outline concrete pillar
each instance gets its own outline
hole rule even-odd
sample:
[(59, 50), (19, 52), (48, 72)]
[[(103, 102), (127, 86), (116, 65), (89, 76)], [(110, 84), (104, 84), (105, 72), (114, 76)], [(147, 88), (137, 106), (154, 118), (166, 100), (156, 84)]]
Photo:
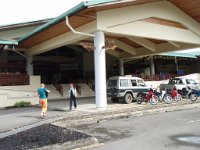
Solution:
[(153, 56), (151, 56), (150, 61), (151, 74), (152, 75), (156, 74), (155, 73), (155, 68)]
[(95, 34), (94, 41), (94, 45), (95, 49), (94, 51), (95, 69), (95, 94), (96, 106), (97, 108), (101, 108), (105, 109), (107, 106), (107, 102), (106, 85), (106, 70), (105, 53), (105, 48), (103, 48), (105, 45), (105, 40), (104, 33), (101, 31), (97, 31)]
[(176, 74), (178, 74), (179, 67), (178, 64), (178, 60), (176, 56), (175, 57), (176, 70)]
[(120, 76), (124, 76), (124, 63), (123, 59), (120, 59), (119, 62), (119, 70), (120, 72), (119, 71)]
[(33, 60), (33, 56), (29, 56), (28, 58), (27, 56), (26, 63), (26, 67), (27, 75), (33, 75), (33, 66), (32, 62)]

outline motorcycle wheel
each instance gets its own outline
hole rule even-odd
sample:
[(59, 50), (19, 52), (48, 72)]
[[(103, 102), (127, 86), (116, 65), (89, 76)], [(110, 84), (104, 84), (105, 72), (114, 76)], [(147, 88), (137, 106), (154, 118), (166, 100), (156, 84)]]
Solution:
[(178, 95), (174, 97), (174, 100), (177, 101), (181, 101), (182, 99), (181, 95)]
[(198, 98), (197, 94), (192, 93), (191, 95), (190, 93), (189, 99), (193, 102), (195, 102)]
[(143, 97), (142, 96), (138, 96), (137, 101), (138, 104), (141, 104), (143, 100)]
[(171, 96), (169, 95), (165, 95), (163, 99), (164, 100), (166, 104), (168, 104), (172, 103), (173, 100)]
[(153, 105), (159, 104), (158, 103), (159, 100), (157, 96), (152, 96), (152, 98), (150, 98), (149, 102)]

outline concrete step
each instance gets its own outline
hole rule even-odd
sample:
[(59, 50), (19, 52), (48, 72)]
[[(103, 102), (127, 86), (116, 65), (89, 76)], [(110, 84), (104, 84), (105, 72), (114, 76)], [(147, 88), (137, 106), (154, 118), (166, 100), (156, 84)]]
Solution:
[(54, 86), (55, 85), (50, 84), (46, 84), (48, 85), (45, 85), (48, 90), (50, 90), (50, 95), (49, 93), (48, 99), (61, 98), (62, 98), (61, 94), (58, 92)]
[[(91, 89), (90, 88), (87, 84), (83, 83), (79, 83), (78, 85), (80, 85), (81, 89), (81, 94), (79, 95), (78, 93), (77, 97), (91, 97), (95, 95), (95, 92)], [(69, 97), (68, 92), (69, 88), (69, 84), (61, 84), (63, 87), (64, 97)]]

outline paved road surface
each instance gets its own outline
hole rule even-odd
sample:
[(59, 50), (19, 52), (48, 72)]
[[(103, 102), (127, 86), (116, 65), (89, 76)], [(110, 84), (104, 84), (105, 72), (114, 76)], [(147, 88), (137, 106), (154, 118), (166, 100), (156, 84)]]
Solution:
[(195, 150), (200, 149), (200, 109), (188, 109), (190, 110), (178, 111), (174, 112), (151, 115), (129, 118), (117, 120), (112, 120), (93, 124), (87, 125), (83, 125), (75, 127), (74, 129), (94, 136), (101, 142), (106, 144), (104, 146), (96, 147), (91, 150)]
[[(40, 117), (41, 109), (38, 107), (30, 107), (28, 108), (19, 108), (3, 110), (0, 110), (0, 121), (1, 119), (0, 128), (0, 133), (5, 131), (12, 130), (19, 127), (37, 122), (42, 121), (42, 120)], [(48, 113), (47, 111), (48, 117), (45, 119), (54, 118), (52, 117), (57, 118), (55, 117), (66, 115), (64, 114), (68, 113), (69, 107), (69, 101), (68, 101), (64, 99), (60, 100), (48, 101), (48, 108), (49, 106)], [(96, 107), (95, 106), (94, 98), (87, 98), (79, 100), (78, 101), (78, 107), (85, 108), (83, 107), (88, 107), (88, 105), (91, 105), (92, 107)]]

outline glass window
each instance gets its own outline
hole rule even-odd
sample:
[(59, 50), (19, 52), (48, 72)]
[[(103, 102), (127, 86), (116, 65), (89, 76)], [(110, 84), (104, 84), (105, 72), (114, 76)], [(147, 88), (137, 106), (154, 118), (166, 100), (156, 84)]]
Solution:
[(131, 86), (137, 86), (137, 84), (136, 80), (131, 80)]
[(191, 79), (187, 81), (187, 84), (198, 84), (193, 80)]
[(108, 87), (116, 87), (117, 85), (117, 80), (109, 80), (108, 85)]
[(179, 84), (183, 84), (183, 82), (181, 78), (178, 83)]
[(142, 80), (137, 80), (138, 84), (138, 86), (146, 86), (145, 82)]
[(128, 79), (121, 79), (120, 82), (120, 86), (123, 87), (128, 87)]
[(181, 78), (174, 78), (169, 80), (169, 84), (177, 84), (180, 79)]

